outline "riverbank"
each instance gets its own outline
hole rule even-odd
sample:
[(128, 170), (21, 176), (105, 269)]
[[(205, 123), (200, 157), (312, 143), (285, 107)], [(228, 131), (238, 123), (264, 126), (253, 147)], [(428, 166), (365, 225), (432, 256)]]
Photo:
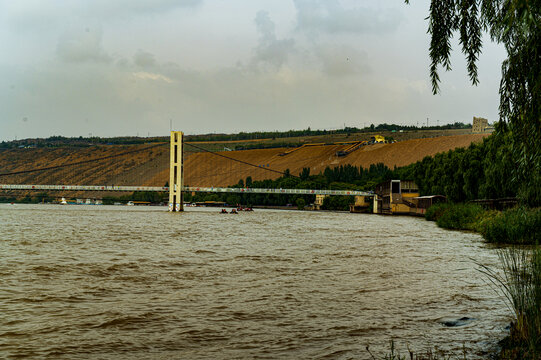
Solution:
[(500, 251), (500, 258), (503, 268), (504, 274), (500, 275), (490, 269), (486, 268), (482, 271), (489, 277), (490, 281), (499, 287), (505, 295), (513, 312), (514, 318), (510, 327), (510, 334), (500, 342), (501, 350), (498, 359), (538, 359), (541, 354), (541, 249), (538, 242), (541, 237), (541, 208), (530, 209), (522, 207), (515, 208), (503, 211), (487, 210), (476, 204), (463, 204), (443, 203), (432, 206), (427, 212), (425, 216), (427, 220), (434, 221), (442, 228), (457, 230), (467, 230), (480, 233), (487, 242), (499, 244), (508, 244), (521, 246), (521, 248), (508, 248)]

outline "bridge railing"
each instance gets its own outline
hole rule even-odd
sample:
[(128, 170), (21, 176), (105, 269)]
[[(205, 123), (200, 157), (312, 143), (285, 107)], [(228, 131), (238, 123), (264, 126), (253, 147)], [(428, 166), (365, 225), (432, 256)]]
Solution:
[(269, 188), (271, 189), (263, 188), (232, 188), (210, 187), (184, 187), (182, 191), (191, 192), (213, 192), (236, 193), (256, 193), (279, 194), (293, 194), (316, 195), (314, 194), (323, 195), (332, 195), (355, 196), (365, 196), (372, 195), (372, 193), (354, 190), (332, 190), (310, 189), (279, 189)]
[[(333, 190), (311, 189), (289, 189), (245, 188), (209, 187), (183, 187), (181, 191), (188, 192), (232, 193), (251, 193), (274, 194), (292, 194), (315, 195), (330, 195), (353, 196), (369, 196), (373, 193), (353, 190)], [(117, 186), (83, 185), (40, 185), (18, 184), (0, 184), (0, 190), (41, 190), (74, 191), (127, 191), (131, 192), (138, 191), (146, 191), (165, 192), (169, 191), (169, 187), (133, 186)]]
[(129, 186), (85, 185), (40, 185), (18, 184), (0, 184), (0, 190), (35, 190), (78, 191), (131, 191), (129, 192), (138, 191), (167, 191), (170, 189), (167, 187), (161, 187), (139, 186)]

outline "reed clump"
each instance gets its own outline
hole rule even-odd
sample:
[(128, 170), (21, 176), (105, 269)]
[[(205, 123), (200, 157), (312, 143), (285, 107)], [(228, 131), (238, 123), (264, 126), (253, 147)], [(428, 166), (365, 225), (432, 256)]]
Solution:
[(501, 342), (502, 348), (499, 358), (515, 360), (522, 359), (541, 359), (541, 248), (537, 244), (533, 250), (513, 248), (501, 250), (499, 254), (503, 269), (503, 276), (487, 268), (484, 268), (489, 278), (503, 293), (514, 316), (509, 336)]
[(373, 360), (379, 360), (377, 359), (386, 360), (436, 360), (467, 359), (466, 354), (466, 350), (463, 346), (462, 356), (452, 356), (436, 349), (429, 349), (423, 352), (415, 352), (409, 349), (409, 345), (408, 347), (407, 354), (402, 354), (396, 349), (393, 339), (390, 342), (390, 352), (386, 353), (382, 357), (378, 357), (374, 356), (370, 350), (368, 344), (366, 347), (367, 352), (368, 352)]

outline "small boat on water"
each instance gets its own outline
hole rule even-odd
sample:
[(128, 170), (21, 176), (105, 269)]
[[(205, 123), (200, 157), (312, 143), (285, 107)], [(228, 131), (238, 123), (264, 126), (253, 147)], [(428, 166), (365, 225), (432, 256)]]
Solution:
[(236, 210), (240, 212), (241, 211), (253, 211), (253, 208), (249, 206), (247, 207), (243, 207), (242, 205), (238, 205)]
[(231, 210), (229, 213), (226, 209), (222, 208), (220, 212), (220, 213), (225, 214), (229, 214), (227, 213), (234, 214), (238, 214), (242, 211), (253, 211), (253, 209), (251, 208), (247, 208), (238, 207), (238, 208), (234, 209), (236, 208), (231, 209)]
[(67, 205), (68, 204), (65, 198), (63, 196), (60, 203), (62, 205)]
[(126, 205), (129, 206), (134, 206), (134, 202), (132, 201), (128, 201)]

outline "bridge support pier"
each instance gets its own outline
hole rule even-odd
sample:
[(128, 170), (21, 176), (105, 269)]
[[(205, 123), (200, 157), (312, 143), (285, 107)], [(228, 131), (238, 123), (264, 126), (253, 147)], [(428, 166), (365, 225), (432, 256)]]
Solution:
[(170, 169), (169, 192), (169, 211), (174, 212), (178, 212), (183, 211), (183, 197), (182, 193), (183, 183), (183, 133), (180, 131), (171, 131), (170, 148)]

